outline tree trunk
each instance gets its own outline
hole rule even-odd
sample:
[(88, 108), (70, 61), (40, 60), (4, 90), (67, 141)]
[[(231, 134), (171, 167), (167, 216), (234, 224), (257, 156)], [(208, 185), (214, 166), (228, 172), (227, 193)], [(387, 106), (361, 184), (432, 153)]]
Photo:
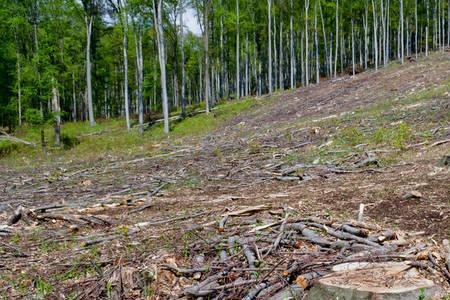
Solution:
[(94, 114), (93, 107), (92, 86), (91, 73), (91, 59), (90, 55), (91, 41), (92, 34), (93, 16), (85, 16), (86, 34), (87, 39), (86, 52), (86, 86), (87, 98), (88, 114), (90, 126), (94, 126), (95, 124)]
[(239, 2), (240, 1), (236, 0), (236, 18), (237, 22), (236, 33), (236, 99), (240, 99), (240, 34), (239, 13)]
[(280, 16), (280, 20), (279, 37), (279, 86), (280, 90), (283, 90), (284, 88), (283, 77), (283, 20), (282, 16)]
[(401, 51), (401, 64), (404, 64), (404, 30), (403, 5), (403, 0), (399, 0), (400, 2), (400, 37), (401, 47), (400, 45)]
[(168, 104), (167, 87), (165, 50), (164, 35), (162, 24), (162, 0), (153, 0), (154, 16), (154, 20), (156, 28), (158, 48), (158, 53), (160, 66), (161, 78), (162, 100), (163, 111), (164, 121), (164, 131), (167, 135), (169, 132), (169, 113)]
[(75, 123), (77, 120), (77, 103), (76, 92), (75, 79), (75, 75), (73, 69), (72, 72), (72, 98), (73, 104), (72, 119)]
[(324, 41), (324, 47), (325, 59), (324, 59), (326, 67), (328, 77), (331, 77), (331, 68), (329, 62), (328, 55), (327, 36), (326, 37), (325, 23), (324, 21), (321, 3), (319, 0), (319, 9), (321, 18), (322, 30), (323, 37)]
[(426, 30), (425, 45), (425, 53), (427, 57), (428, 55), (428, 50), (429, 46), (428, 42), (429, 38), (429, 6), (429, 0), (427, 0), (426, 3), (427, 22)]
[(18, 123), (19, 127), (22, 126), (22, 106), (21, 102), (22, 100), (21, 81), (21, 74), (20, 55), (18, 51), (17, 50), (16, 56), (17, 54), (17, 80), (18, 106)]
[(278, 75), (278, 62), (277, 43), (277, 30), (276, 25), (277, 27), (276, 18), (274, 14), (273, 19), (273, 31), (274, 29), (273, 36), (273, 40), (274, 60), (274, 72), (273, 76), (274, 78), (274, 82), (275, 90), (279, 89), (278, 88), (278, 79), (277, 81)]
[(55, 118), (54, 131), (55, 129), (55, 145), (58, 147), (62, 146), (61, 145), (61, 121), (60, 110), (59, 97), (58, 90), (55, 84), (54, 79), (52, 79), (53, 86), (52, 87), (52, 108)]
[(315, 50), (316, 68), (316, 82), (317, 84), (320, 83), (320, 71), (319, 52), (318, 34), (317, 23), (317, 4), (316, 2), (314, 14), (315, 36)]
[(246, 34), (246, 41), (245, 66), (245, 96), (248, 96), (249, 94), (249, 47), (248, 34)]
[(369, 47), (368, 42), (369, 44), (368, 37), (368, 6), (366, 1), (365, 10), (365, 14), (363, 17), (364, 35), (364, 67), (366, 71), (368, 67), (369, 51)]
[(306, 86), (309, 86), (309, 46), (308, 27), (308, 16), (309, 4), (309, 0), (305, 0), (305, 78)]
[(272, 94), (273, 89), (272, 86), (272, 53), (271, 26), (271, 6), (272, 0), (267, 0), (268, 2), (268, 80), (269, 90), (269, 94)]
[(140, 15), (139, 18), (138, 23), (135, 27), (134, 31), (135, 37), (136, 58), (136, 62), (137, 96), (137, 105), (139, 124), (139, 131), (142, 135), (144, 131), (144, 123), (143, 125), (144, 118), (144, 114), (143, 91), (143, 56), (142, 51), (143, 53), (142, 46), (142, 21)]
[(204, 10), (203, 14), (204, 20), (204, 38), (203, 36), (204, 42), (204, 99), (206, 107), (206, 113), (209, 114), (210, 110), (209, 95), (210, 97), (210, 88), (209, 65), (209, 10), (210, 0), (206, 0), (204, 3)]
[(129, 105), (128, 84), (128, 56), (127, 45), (128, 47), (127, 41), (128, 21), (128, 17), (126, 12), (124, 12), (123, 21), (123, 47), (124, 69), (124, 98), (125, 114), (127, 130), (131, 130), (130, 120)]
[(354, 36), (354, 22), (352, 18), (351, 23), (351, 36), (352, 42), (351, 40), (352, 46), (352, 73), (354, 77), (355, 75), (355, 53)]
[(183, 119), (186, 115), (186, 107), (185, 84), (186, 86), (185, 79), (185, 60), (184, 39), (184, 25), (183, 20), (184, 10), (183, 1), (181, 1), (180, 4), (181, 5), (180, 12), (180, 31), (181, 29), (180, 36), (181, 58), (181, 99), (182, 115)]
[[(377, 36), (378, 26), (376, 12), (376, 7), (374, 1), (375, 0), (372, 0), (373, 14), (373, 19), (374, 37), (374, 49), (375, 65), (375, 69), (377, 72), (378, 68), (378, 40)], [(401, 1), (403, 0), (399, 0)]]
[(334, 69), (334, 78), (338, 77), (337, 76), (337, 64), (338, 58), (339, 32), (339, 0), (336, 0), (336, 15), (335, 19), (336, 23), (336, 33), (335, 40), (336, 38), (335, 47), (335, 52)]
[(293, 89), (295, 88), (295, 60), (294, 41), (293, 20), (293, 0), (290, 0), (290, 88)]

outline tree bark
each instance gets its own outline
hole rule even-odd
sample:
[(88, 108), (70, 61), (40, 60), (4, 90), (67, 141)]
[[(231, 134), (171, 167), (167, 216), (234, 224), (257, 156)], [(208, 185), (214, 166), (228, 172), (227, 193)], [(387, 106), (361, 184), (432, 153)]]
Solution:
[(283, 77), (283, 20), (282, 16), (280, 16), (280, 20), (279, 37), (279, 86), (280, 90), (283, 90), (284, 88)]
[(318, 34), (317, 23), (317, 2), (315, 6), (314, 16), (315, 34), (315, 50), (316, 68), (316, 82), (317, 84), (320, 83), (320, 71), (319, 52)]
[(339, 0), (336, 0), (336, 14), (335, 18), (336, 24), (336, 31), (335, 40), (336, 38), (335, 47), (335, 51), (334, 70), (334, 78), (338, 77), (337, 76), (337, 65), (338, 57), (339, 39)]
[(166, 67), (166, 63), (164, 35), (162, 24), (162, 4), (163, 0), (153, 0), (154, 16), (154, 20), (156, 28), (158, 49), (158, 53), (160, 66), (161, 78), (162, 100), (163, 111), (164, 121), (164, 131), (167, 135), (169, 132), (169, 112), (168, 103), (167, 88)]
[(295, 89), (295, 59), (294, 40), (293, 19), (293, 0), (290, 0), (290, 85), (291, 89)]
[(62, 146), (61, 145), (61, 118), (60, 113), (61, 113), (60, 109), (59, 96), (58, 90), (56, 86), (55, 81), (56, 80), (52, 79), (52, 109), (54, 114), (55, 120), (54, 128), (55, 132), (55, 145), (58, 147)]
[(239, 0), (236, 0), (236, 23), (237, 21), (236, 28), (236, 99), (240, 99), (240, 34), (239, 13)]
[(273, 90), (272, 85), (272, 53), (271, 26), (271, 6), (272, 0), (267, 0), (268, 2), (268, 82), (269, 94), (272, 94)]
[[(377, 36), (378, 26), (376, 12), (376, 7), (374, 1), (375, 0), (372, 0), (373, 14), (373, 21), (374, 39), (374, 49), (375, 65), (375, 69), (377, 72), (378, 68), (378, 40)], [(401, 1), (403, 0), (399, 0)]]
[(93, 16), (85, 16), (86, 34), (87, 41), (86, 50), (86, 86), (87, 98), (88, 114), (90, 126), (95, 126), (95, 121), (93, 107), (92, 87), (91, 70), (91, 59), (90, 54), (92, 31), (93, 20)]
[(404, 33), (403, 8), (403, 0), (399, 0), (400, 4), (400, 28), (401, 34), (400, 32), (401, 52), (401, 64), (404, 64)]
[(183, 119), (186, 115), (186, 101), (185, 88), (186, 84), (185, 73), (185, 61), (184, 40), (184, 25), (183, 21), (184, 9), (183, 1), (181, 1), (180, 4), (181, 5), (180, 12), (180, 36), (181, 58), (181, 99), (182, 115)]
[(17, 58), (17, 86), (18, 106), (18, 123), (19, 127), (22, 126), (22, 106), (21, 102), (22, 100), (21, 81), (21, 74), (20, 55), (18, 51), (17, 52), (16, 54)]
[(309, 46), (308, 27), (308, 18), (309, 4), (309, 0), (305, 0), (305, 78), (306, 86), (309, 86)]
[(128, 18), (127, 13), (125, 10), (123, 13), (123, 46), (124, 72), (124, 99), (125, 113), (127, 130), (131, 129), (130, 121), (129, 104), (128, 80), (128, 50), (127, 52), (128, 42), (127, 36), (128, 28)]

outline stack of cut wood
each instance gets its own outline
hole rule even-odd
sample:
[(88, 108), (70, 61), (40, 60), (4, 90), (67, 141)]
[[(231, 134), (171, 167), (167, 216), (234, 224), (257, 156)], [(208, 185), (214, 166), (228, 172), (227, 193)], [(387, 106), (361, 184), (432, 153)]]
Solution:
[[(163, 265), (163, 269), (168, 270), (185, 281), (190, 280), (191, 285), (181, 291), (187, 298), (218, 299), (300, 299), (306, 294), (314, 295), (311, 299), (369, 299), (373, 296), (395, 294), (418, 296), (433, 296), (449, 288), (450, 275), (446, 259), (450, 259), (444, 248), (448, 247), (448, 241), (442, 248), (419, 238), (420, 233), (407, 234), (399, 231), (387, 230), (373, 224), (353, 221), (347, 222), (337, 222), (325, 217), (303, 217), (296, 215), (295, 211), (288, 208), (273, 210), (270, 206), (261, 205), (230, 211), (222, 215), (216, 227), (211, 229), (207, 239), (201, 239), (190, 245), (189, 252), (192, 265), (182, 267), (173, 262)], [(360, 298), (350, 298), (361, 292)], [(209, 228), (205, 227), (202, 232), (202, 237)], [(311, 286), (316, 287), (309, 293)], [(395, 299), (387, 297), (379, 299)], [(352, 281), (356, 286), (349, 285)]]

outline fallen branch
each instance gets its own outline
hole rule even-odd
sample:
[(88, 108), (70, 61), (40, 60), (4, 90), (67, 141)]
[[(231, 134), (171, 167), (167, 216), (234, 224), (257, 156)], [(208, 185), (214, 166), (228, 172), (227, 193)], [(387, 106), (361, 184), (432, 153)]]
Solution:
[(429, 146), (428, 147), (428, 148), (432, 148), (443, 144), (450, 143), (450, 139), (448, 139), (444, 140), (438, 141), (434, 143)]
[(16, 143), (20, 143), (29, 146), (36, 147), (36, 145), (35, 143), (24, 140), (10, 135), (3, 131), (0, 131), (3, 135), (0, 136), (0, 140), (7, 140)]

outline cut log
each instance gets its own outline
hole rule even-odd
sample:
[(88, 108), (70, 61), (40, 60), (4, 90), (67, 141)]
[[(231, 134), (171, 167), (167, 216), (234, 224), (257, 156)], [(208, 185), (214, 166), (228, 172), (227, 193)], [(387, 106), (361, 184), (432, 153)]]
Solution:
[(264, 205), (260, 205), (251, 207), (244, 208), (240, 210), (229, 212), (221, 216), (249, 216), (258, 212), (270, 209), (271, 207), (268, 205), (262, 204)]
[(293, 284), (283, 289), (273, 296), (268, 299), (271, 300), (284, 300), (297, 299), (301, 299), (304, 295), (304, 289), (296, 284)]
[(448, 271), (450, 272), (450, 244), (448, 240), (444, 240), (443, 243), (443, 245), (445, 257), (446, 266)]
[(339, 271), (330, 274), (318, 280), (307, 296), (306, 300), (325, 300), (332, 299), (355, 300), (377, 299), (384, 300), (396, 300), (400, 299), (405, 300), (428, 299), (428, 297), (434, 297), (439, 295), (439, 288), (431, 281), (422, 277), (417, 270), (406, 263), (387, 264), (381, 263), (377, 264), (373, 263), (367, 263), (366, 268), (360, 264), (348, 264), (347, 268), (340, 266)]

